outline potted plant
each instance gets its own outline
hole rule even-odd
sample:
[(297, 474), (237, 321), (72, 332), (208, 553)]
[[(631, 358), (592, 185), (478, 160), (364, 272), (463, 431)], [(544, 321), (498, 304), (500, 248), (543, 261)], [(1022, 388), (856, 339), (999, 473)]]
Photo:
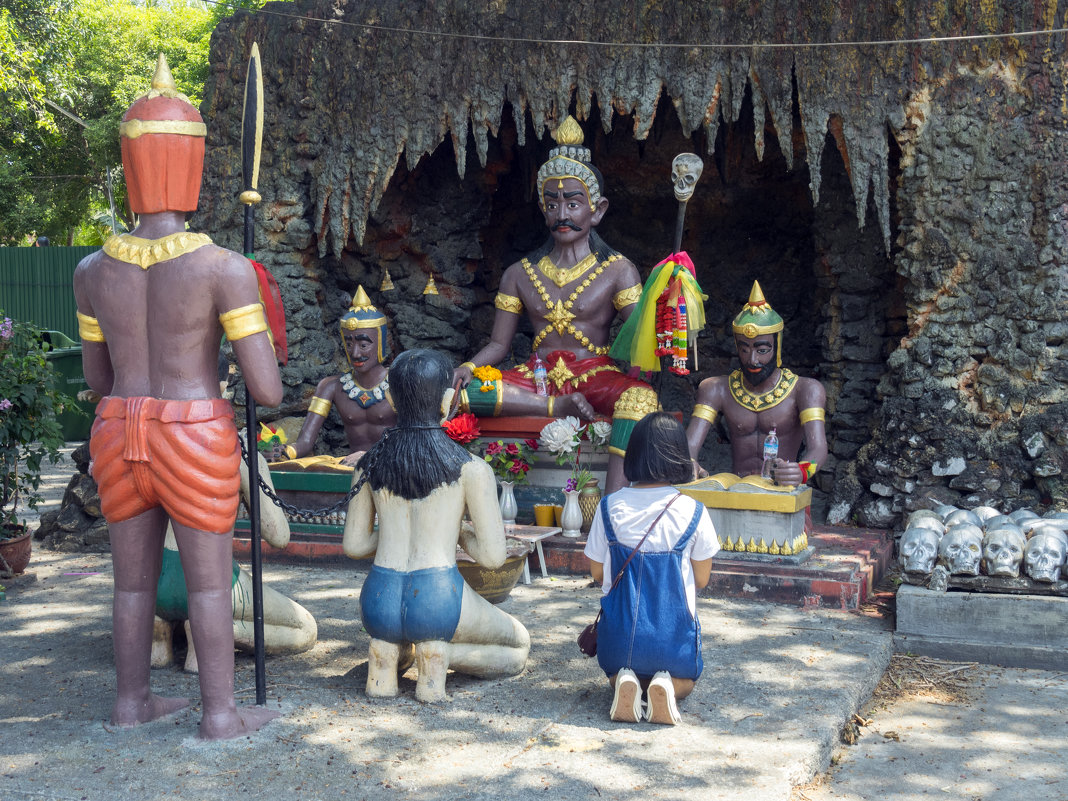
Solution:
[(65, 444), (57, 416), (72, 400), (59, 390), (59, 381), (46, 356), (48, 348), (35, 325), (5, 317), (0, 311), (0, 573), (21, 573), (29, 561), (30, 535), (24, 520), (18, 518), (19, 509), (36, 509), (42, 498), (39, 491), (42, 461), (46, 458), (53, 464), (59, 460), (61, 447)]

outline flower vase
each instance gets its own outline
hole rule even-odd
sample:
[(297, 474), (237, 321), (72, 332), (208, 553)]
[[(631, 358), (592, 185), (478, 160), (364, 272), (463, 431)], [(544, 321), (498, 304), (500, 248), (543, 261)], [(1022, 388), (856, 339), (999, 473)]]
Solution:
[(579, 505), (579, 492), (575, 490), (564, 490), (565, 501), (560, 521), (562, 529), (562, 536), (572, 538), (579, 538), (583, 521), (581, 509)]
[(501, 514), (504, 524), (511, 527), (515, 524), (516, 516), (518, 511), (517, 504), (514, 494), (514, 483), (510, 481), (504, 481), (500, 481), (501, 491), (499, 502)]
[(588, 533), (597, 509), (602, 497), (602, 493), (597, 479), (591, 479), (586, 484), (579, 492), (578, 504), (582, 514), (582, 533)]

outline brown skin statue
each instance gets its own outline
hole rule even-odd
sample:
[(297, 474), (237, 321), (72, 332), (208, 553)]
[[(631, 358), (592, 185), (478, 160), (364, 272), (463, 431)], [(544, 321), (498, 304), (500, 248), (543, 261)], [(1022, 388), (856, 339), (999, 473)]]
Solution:
[[(772, 467), (772, 480), (779, 485), (799, 485), (807, 482), (826, 459), (828, 452), (825, 430), (825, 390), (817, 380), (797, 376), (781, 367), (779, 339), (782, 335), (783, 320), (766, 302), (758, 284), (754, 282), (750, 300), (735, 319), (733, 327), (741, 369), (728, 376), (714, 376), (701, 382), (694, 411), (687, 432), (690, 454), (694, 461), (718, 415), (722, 414), (730, 435), (734, 473), (743, 476), (762, 473), (764, 439), (773, 427), (777, 431), (780, 456)], [(797, 462), (803, 447), (805, 459)], [(698, 467), (699, 476), (708, 474)]]
[[(454, 372), (454, 381), (467, 388), (476, 366), (495, 365), (507, 357), (524, 309), (534, 329), (534, 354), (528, 362), (505, 372), (493, 392), (467, 391), (465, 408), (479, 415), (575, 416), (588, 421), (598, 415), (613, 417), (606, 490), (610, 492), (625, 484), (622, 463), (631, 428), (646, 414), (659, 408), (656, 395), (648, 385), (624, 375), (608, 355), (610, 328), (617, 314), (626, 320), (635, 309), (641, 293), (640, 275), (633, 263), (607, 246), (594, 232), (608, 208), (608, 200), (601, 195), (602, 179), (589, 163), (589, 150), (581, 146), (583, 132), (570, 116), (554, 134), (558, 145), (538, 173), (539, 202), (552, 239), (540, 250), (507, 268), (500, 283), (490, 343)], [(535, 356), (541, 359), (547, 371), (547, 395), (538, 395), (532, 373)]]
[(279, 371), (259, 300), (256, 274), (247, 259), (186, 230), (185, 214), (196, 207), (203, 162), (204, 126), (197, 111), (177, 92), (162, 55), (150, 92), (131, 105), (120, 128), (131, 204), (140, 221), (132, 234), (116, 236), (79, 264), (74, 278), (85, 375), (91, 388), (102, 395), (90, 443), (93, 475), (99, 486), (102, 510), (108, 522), (114, 568), (113, 636), (118, 687), (110, 721), (121, 728), (148, 722), (188, 706), (189, 699), (157, 697), (150, 690), (150, 658), (156, 591), (168, 518), (172, 523), (187, 583), (191, 630), (199, 662), (203, 715), (198, 734), (203, 739), (231, 738), (257, 730), (279, 713), (256, 707), (237, 708), (234, 697), (234, 645), (232, 600), (232, 531), (238, 503), (240, 453), (232, 409), (220, 396), (217, 366), (219, 344), (225, 329), (253, 399), (267, 406), (277, 406), (283, 397)]
[(295, 458), (310, 455), (331, 407), (335, 407), (344, 425), (350, 453), (340, 461), (344, 464), (354, 465), (363, 453), (378, 441), (386, 429), (396, 424), (397, 417), (388, 390), (387, 370), (382, 363), (386, 355), (387, 322), (385, 316), (374, 307), (361, 285), (347, 313), (341, 317), (339, 326), (346, 355), (352, 370), (344, 375), (329, 376), (320, 381), (309, 406), (309, 412), (293, 447)]

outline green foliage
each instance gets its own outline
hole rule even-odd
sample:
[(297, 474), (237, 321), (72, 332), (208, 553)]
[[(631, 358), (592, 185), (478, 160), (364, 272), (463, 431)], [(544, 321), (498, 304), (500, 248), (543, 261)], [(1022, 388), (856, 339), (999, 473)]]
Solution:
[(238, 8), (260, 8), (265, 0), (231, 0), (226, 5), (185, 0), (5, 0), (0, 11), (0, 244), (24, 244), (29, 235), (46, 234), (56, 243), (95, 244), (99, 230), (91, 223), (92, 215), (108, 208), (105, 189), (107, 170), (113, 170), (116, 215), (128, 229), (133, 223), (125, 209), (125, 188), (121, 178), (118, 124), (127, 107), (147, 89), (159, 53), (164, 53), (179, 89), (199, 106), (207, 77), (210, 36), (218, 22)]
[(51, 463), (57, 463), (64, 440), (57, 416), (72, 400), (60, 391), (60, 381), (47, 359), (48, 346), (42, 340), (40, 330), (31, 324), (6, 318), (0, 311), (0, 523), (17, 523), (16, 508), (20, 503), (35, 509), (40, 500), (39, 488), (42, 460), (47, 457)]

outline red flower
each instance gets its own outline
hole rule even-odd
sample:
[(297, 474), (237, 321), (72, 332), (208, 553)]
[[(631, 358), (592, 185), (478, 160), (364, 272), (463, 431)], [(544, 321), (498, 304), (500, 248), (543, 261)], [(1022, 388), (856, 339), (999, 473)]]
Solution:
[(529, 466), (524, 462), (516, 461), (511, 464), (509, 472), (520, 476), (524, 475), (529, 470)]
[(538, 440), (534, 438), (529, 438), (524, 441), (525, 445), (531, 449), (532, 451), (536, 451), (538, 448)]
[(442, 424), (446, 432), (451, 439), (465, 446), (481, 435), (476, 416), (470, 413), (463, 413)]
[(515, 456), (519, 455), (520, 451), (518, 444), (514, 443), (510, 443), (505, 446), (505, 453), (509, 456)]
[(486, 447), (485, 452), (485, 456), (495, 456), (502, 453), (503, 448), (501, 443), (499, 441), (488, 444)]

